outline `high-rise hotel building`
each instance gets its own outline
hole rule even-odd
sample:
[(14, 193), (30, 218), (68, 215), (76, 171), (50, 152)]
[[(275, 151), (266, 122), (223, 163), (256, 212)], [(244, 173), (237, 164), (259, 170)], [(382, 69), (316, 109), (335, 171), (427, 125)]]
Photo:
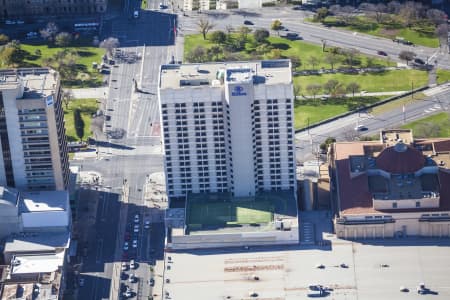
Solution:
[(184, 198), (188, 193), (221, 192), (231, 192), (234, 197), (252, 196), (261, 191), (292, 190), (295, 195), (296, 185), (296, 167), (293, 122), (294, 99), (291, 66), (290, 60), (259, 61), (176, 65), (161, 65), (158, 94), (160, 105), (163, 143), (165, 154), (166, 187), (169, 199)]
[(67, 147), (64, 124), (64, 116), (61, 98), (61, 90), (58, 73), (50, 69), (41, 68), (33, 69), (0, 70), (0, 185), (13, 187), (23, 190), (65, 190), (68, 184), (69, 170)]

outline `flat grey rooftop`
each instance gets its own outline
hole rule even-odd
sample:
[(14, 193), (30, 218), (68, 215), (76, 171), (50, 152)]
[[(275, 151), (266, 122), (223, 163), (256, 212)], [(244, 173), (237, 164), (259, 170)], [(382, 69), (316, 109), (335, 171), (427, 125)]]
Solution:
[(58, 75), (54, 70), (43, 68), (32, 68), (28, 69), (21, 69), (0, 71), (0, 90), (5, 89), (13, 89), (20, 85), (23, 85), (24, 89), (23, 97), (20, 99), (35, 99), (44, 97), (53, 94), (56, 87)]
[[(258, 299), (287, 300), (307, 299), (308, 286), (312, 284), (320, 284), (334, 289), (325, 299), (360, 299), (364, 300), (397, 299), (450, 299), (450, 241), (446, 239), (407, 239), (403, 240), (369, 241), (365, 244), (340, 240), (333, 240), (332, 250), (326, 250), (307, 248), (302, 249), (285, 247), (271, 248), (253, 248), (248, 251), (239, 248), (234, 253), (217, 250), (166, 253), (166, 263), (172, 267), (164, 275), (171, 281), (164, 286), (173, 300), (185, 299), (193, 297), (197, 300), (250, 299), (249, 292), (257, 292)], [(421, 281), (437, 295), (417, 295), (416, 288)], [(400, 285), (411, 289), (407, 294), (399, 291)], [(315, 268), (317, 264), (325, 265), (324, 269)], [(339, 267), (343, 263), (347, 264), (348, 268)], [(258, 276), (259, 280), (254, 280), (253, 276)], [(382, 263), (389, 267), (381, 267)], [(170, 255), (171, 262), (167, 262)]]
[(218, 87), (223, 85), (223, 81), (220, 80), (220, 74), (223, 74), (223, 80), (237, 82), (247, 82), (271, 84), (288, 83), (292, 82), (290, 60), (268, 60), (266, 61), (221, 62), (217, 63), (187, 64), (177, 65), (165, 65), (161, 66), (160, 79), (160, 89), (166, 89), (170, 88), (175, 89), (194, 86), (214, 86)]
[(5, 246), (4, 252), (16, 252), (39, 251), (48, 251), (50, 252), (55, 251), (56, 248), (66, 248), (69, 246), (70, 238), (70, 233), (67, 231), (63, 232), (49, 232), (29, 233), (19, 234), (11, 237), (6, 241)]
[(20, 206), (21, 212), (37, 212), (60, 211), (66, 211), (68, 208), (68, 191), (37, 191), (35, 192), (25, 192), (21, 193), (22, 200)]

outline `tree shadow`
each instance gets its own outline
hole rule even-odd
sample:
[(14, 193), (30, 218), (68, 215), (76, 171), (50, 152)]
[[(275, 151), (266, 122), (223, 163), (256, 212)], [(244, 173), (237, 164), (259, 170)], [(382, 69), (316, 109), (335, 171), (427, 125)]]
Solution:
[(291, 48), (290, 45), (289, 45), (285, 43), (272, 43), (271, 46), (272, 46), (276, 49), (285, 50), (287, 50)]
[(95, 56), (95, 53), (90, 51), (77, 50), (78, 55), (81, 57), (88, 57)]

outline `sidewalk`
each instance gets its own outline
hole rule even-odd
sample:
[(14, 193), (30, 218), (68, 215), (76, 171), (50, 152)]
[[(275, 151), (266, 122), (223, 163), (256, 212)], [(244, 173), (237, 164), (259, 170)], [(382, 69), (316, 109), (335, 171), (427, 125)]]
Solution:
[[(410, 91), (401, 91), (381, 92), (366, 92), (362, 91), (355, 94), (356, 97), (369, 96), (392, 96), (404, 94)], [(325, 100), (331, 97), (330, 95), (326, 94), (320, 94), (322, 95), (317, 95), (316, 94), (315, 99), (320, 99)], [(308, 95), (299, 95), (301, 96), (296, 96), (296, 99), (302, 100), (303, 99), (312, 99), (315, 97)], [(354, 94), (348, 93), (350, 94), (345, 94), (346, 97), (352, 98)]]

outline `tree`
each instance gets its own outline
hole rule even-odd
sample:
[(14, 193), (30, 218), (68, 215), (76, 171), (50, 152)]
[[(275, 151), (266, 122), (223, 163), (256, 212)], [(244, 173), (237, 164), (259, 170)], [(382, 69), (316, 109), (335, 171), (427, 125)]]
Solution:
[(118, 48), (120, 45), (119, 41), (117, 38), (109, 37), (101, 42), (99, 45), (100, 48), (104, 48), (107, 52), (109, 56), (113, 56), (113, 50), (114, 48)]
[(79, 59), (77, 52), (73, 50), (63, 49), (65, 50), (59, 51), (49, 58), (43, 59), (43, 65), (51, 67), (57, 70), (60, 74), (63, 80), (70, 81), (75, 79), (77, 73), (76, 64)]
[(2, 49), (0, 53), (0, 61), (2, 61), (5, 65), (10, 66), (14, 66), (21, 63), (24, 58), (24, 53), (21, 48), (20, 42), (16, 40), (12, 40), (12, 41), (5, 45)]
[(334, 96), (335, 95), (337, 94), (338, 89), (341, 85), (342, 84), (338, 81), (334, 79), (330, 79), (323, 85), (323, 89), (329, 94)]
[(318, 57), (314, 56), (310, 56), (308, 59), (308, 63), (312, 66), (312, 69), (316, 69), (314, 68), (320, 63), (320, 59)]
[(200, 19), (197, 24), (199, 31), (202, 35), (204, 40), (206, 40), (206, 35), (207, 35), (209, 31), (215, 27), (215, 25), (208, 20), (206, 19)]
[(391, 14), (395, 14), (395, 15), (399, 14), (401, 7), (401, 6), (400, 2), (396, 1), (392, 1), (387, 4), (387, 12)]
[(313, 99), (315, 100), (317, 94), (322, 90), (322, 86), (320, 84), (314, 83), (313, 84), (309, 84), (306, 88), (306, 89), (308, 92), (308, 93), (313, 95)]
[(71, 91), (69, 90), (64, 90), (62, 93), (62, 100), (66, 108), (67, 111), (69, 104), (72, 100), (73, 99), (73, 95)]
[(217, 31), (212, 32), (210, 36), (210, 40), (214, 43), (221, 45), (225, 43), (227, 39), (227, 35), (222, 31), (219, 30)]
[(405, 60), (407, 65), (408, 65), (409, 61), (413, 60), (416, 55), (415, 53), (411, 51), (404, 50), (399, 53), (399, 57), (401, 60)]
[(253, 34), (254, 38), (257, 43), (265, 43), (270, 34), (268, 33), (270, 32), (265, 29), (257, 29)]
[(215, 45), (207, 49), (207, 53), (210, 59), (214, 61), (218, 61), (219, 59), (219, 55), (223, 53), (223, 51), (222, 47)]
[(333, 137), (327, 137), (327, 138), (324, 142), (320, 144), (320, 149), (323, 150), (327, 150), (329, 146), (330, 145), (336, 142), (336, 139)]
[(318, 9), (317, 9), (316, 13), (315, 18), (317, 21), (321, 22), (325, 19), (329, 12), (327, 8), (326, 7), (322, 7)]
[(442, 46), (446, 44), (448, 40), (448, 25), (444, 23), (445, 24), (440, 24), (436, 29), (436, 34), (438, 37), (440, 42), (440, 46)]
[(428, 9), (426, 12), (426, 16), (428, 20), (436, 25), (436, 26), (440, 24), (448, 22), (447, 21), (447, 15), (442, 11), (438, 9)]
[(189, 52), (187, 56), (187, 60), (192, 63), (196, 63), (205, 62), (207, 57), (207, 52), (204, 47), (200, 46), (197, 46)]
[(269, 54), (268, 57), (271, 59), (280, 59), (282, 56), (281, 50), (279, 49), (272, 49)]
[(298, 84), (294, 84), (293, 88), (294, 96), (295, 97), (299, 96), (301, 92), (301, 86)]
[(272, 30), (276, 31), (279, 36), (279, 31), (283, 28), (282, 23), (281, 21), (277, 19), (278, 20), (274, 20), (271, 25), (271, 30)]
[(356, 56), (358, 55), (359, 51), (356, 49), (348, 49), (344, 51), (343, 52), (344, 56), (345, 55), (347, 63), (349, 64), (352, 69), (355, 63)]
[(81, 112), (79, 108), (78, 108), (74, 110), (74, 116), (73, 114), (74, 120), (74, 124), (77, 137), (82, 141), (84, 134), (84, 125), (85, 125), (81, 115)]
[(4, 34), (0, 34), (0, 45), (3, 45), (9, 42), (9, 38), (8, 36)]
[(55, 45), (62, 47), (66, 47), (70, 45), (72, 41), (72, 36), (70, 33), (64, 32), (60, 32), (62, 33), (58, 33), (55, 38)]
[(293, 71), (294, 70), (296, 70), (296, 69), (301, 67), (302, 66), (302, 62), (300, 58), (296, 55), (292, 55), (288, 57), (291, 61)]
[(328, 52), (324, 58), (324, 61), (329, 64), (332, 70), (334, 69), (334, 65), (340, 61), (340, 59), (339, 55), (333, 52)]
[(410, 27), (418, 20), (423, 8), (422, 4), (417, 2), (409, 1), (403, 4), (400, 9), (399, 13), (400, 15), (403, 19), (406, 26)]
[(269, 44), (264, 43), (259, 45), (258, 45), (255, 50), (256, 54), (260, 54), (261, 55), (265, 54), (271, 51), (274, 48)]
[(40, 30), (41, 37), (44, 39), (51, 41), (53, 41), (55, 37), (58, 32), (58, 27), (55, 23), (51, 22), (50, 22), (48, 23), (47, 23), (46, 27)]
[(360, 91), (360, 85), (358, 83), (354, 82), (350, 82), (347, 86), (346, 88), (347, 92), (351, 92), (353, 97), (356, 95), (354, 94)]

